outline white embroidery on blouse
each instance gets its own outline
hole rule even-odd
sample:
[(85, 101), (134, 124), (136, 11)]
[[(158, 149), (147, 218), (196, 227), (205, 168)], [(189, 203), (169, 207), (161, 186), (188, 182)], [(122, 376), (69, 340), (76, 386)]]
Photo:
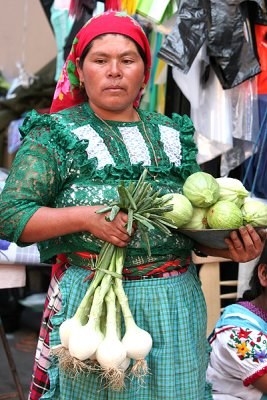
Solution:
[(108, 149), (103, 140), (95, 130), (88, 124), (73, 130), (72, 132), (81, 140), (85, 139), (89, 140), (88, 146), (86, 150), (88, 157), (88, 159), (97, 158), (98, 162), (97, 170), (103, 169), (107, 165), (116, 165)]
[(181, 148), (180, 135), (179, 131), (176, 130), (170, 127), (165, 126), (163, 125), (159, 125), (159, 129), (161, 137), (161, 142), (163, 143), (164, 149), (164, 150), (170, 161), (171, 162), (175, 164), (175, 166), (180, 166), (182, 157), (181, 154)]
[(151, 165), (151, 160), (148, 148), (142, 135), (138, 128), (136, 126), (132, 127), (120, 127), (119, 129), (126, 147), (130, 158), (131, 164), (135, 164), (141, 162), (148, 166)]

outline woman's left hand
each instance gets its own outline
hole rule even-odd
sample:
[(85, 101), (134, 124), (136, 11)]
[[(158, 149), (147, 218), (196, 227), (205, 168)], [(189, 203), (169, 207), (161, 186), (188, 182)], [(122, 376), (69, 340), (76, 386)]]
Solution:
[(258, 257), (261, 253), (263, 249), (266, 237), (266, 230), (258, 231), (258, 232), (250, 225), (246, 225), (245, 227), (241, 227), (239, 230), (240, 235), (238, 235), (238, 230), (231, 232), (230, 238), (225, 239), (225, 243), (227, 244), (228, 248), (224, 249), (211, 248), (203, 245), (199, 245), (195, 246), (202, 252), (210, 256), (221, 257), (226, 259), (230, 259), (238, 263), (250, 261)]
[(246, 226), (239, 228), (240, 237), (236, 231), (231, 232), (230, 238), (224, 240), (228, 247), (229, 258), (236, 262), (247, 262), (252, 260), (258, 257), (261, 253), (263, 249), (264, 245), (265, 237), (263, 237), (264, 233), (262, 233), (262, 238), (252, 226), (248, 224)]

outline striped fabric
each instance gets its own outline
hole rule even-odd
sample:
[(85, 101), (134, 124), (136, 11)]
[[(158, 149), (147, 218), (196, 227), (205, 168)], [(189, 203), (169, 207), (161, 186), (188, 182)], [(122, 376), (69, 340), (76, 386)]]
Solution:
[[(50, 360), (44, 360), (49, 368), (50, 390), (44, 387), (42, 399), (61, 400), (86, 400), (90, 399), (105, 400), (205, 400), (212, 399), (209, 390), (205, 385), (205, 372), (208, 354), (208, 345), (205, 339), (206, 331), (206, 321), (203, 317), (206, 313), (204, 300), (194, 266), (190, 266), (187, 272), (175, 277), (124, 282), (125, 291), (129, 299), (130, 306), (137, 324), (151, 333), (153, 340), (153, 347), (147, 359), (150, 371), (142, 386), (136, 379), (127, 379), (125, 389), (121, 392), (115, 392), (104, 388), (105, 384), (96, 373), (77, 376), (73, 379), (59, 371), (55, 358), (50, 365)], [(82, 283), (89, 271), (76, 267), (70, 267), (66, 271), (60, 283), (60, 290), (62, 297), (61, 309), (52, 318), (53, 329), (50, 333), (50, 346), (60, 345), (59, 332), (59, 327), (64, 320), (72, 316), (83, 297), (89, 283)], [(40, 397), (32, 392), (30, 400), (36, 400)], [(59, 296), (55, 295), (55, 299), (59, 299)], [(37, 393), (36, 383), (34, 387)]]
[(47, 372), (51, 362), (49, 356), (50, 349), (49, 340), (49, 335), (52, 330), (51, 319), (60, 309), (62, 300), (59, 288), (59, 282), (65, 271), (66, 268), (63, 263), (51, 279), (44, 307), (44, 311), (40, 331), (36, 352), (33, 370), (32, 380), (30, 388), (29, 399), (34, 400), (38, 400), (49, 388), (49, 378)]
[[(168, 261), (165, 262), (161, 261), (146, 263), (135, 266), (131, 266), (130, 268), (123, 268), (123, 275), (124, 279), (138, 279), (145, 276), (150, 277), (155, 276), (156, 278), (177, 275), (184, 272), (188, 267), (191, 260), (190, 255), (186, 258), (181, 258)], [(94, 271), (92, 271), (92, 260), (96, 260), (97, 255), (92, 253), (86, 252), (74, 252), (76, 253), (62, 254), (58, 255), (58, 257), (62, 262), (66, 262), (69, 264), (78, 266), (86, 269), (90, 271), (88, 277), (84, 278), (87, 280), (92, 278), (94, 274)], [(61, 264), (56, 264), (53, 269), (53, 272), (59, 268)]]

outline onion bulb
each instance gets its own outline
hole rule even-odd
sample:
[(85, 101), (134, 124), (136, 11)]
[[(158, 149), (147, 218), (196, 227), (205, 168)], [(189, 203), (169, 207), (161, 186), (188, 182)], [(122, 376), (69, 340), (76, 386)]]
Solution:
[(111, 370), (119, 369), (120, 365), (124, 363), (127, 356), (126, 350), (124, 346), (120, 340), (118, 336), (116, 323), (117, 321), (116, 308), (115, 295), (113, 290), (111, 286), (105, 298), (106, 306), (107, 310), (106, 319), (106, 330), (105, 337), (99, 345), (96, 352), (96, 359), (103, 369), (107, 370)]
[(102, 303), (100, 297), (100, 286), (95, 290), (94, 299), (92, 305), (88, 322), (84, 326), (80, 326), (75, 329), (70, 333), (69, 342), (69, 351), (71, 356), (83, 361), (93, 356), (102, 340), (103, 340), (103, 334), (100, 329), (100, 317), (102, 309), (101, 305)]
[(59, 333), (62, 346), (66, 348), (67, 350), (69, 347), (69, 340), (71, 332), (72, 332), (78, 328), (82, 327), (82, 325), (79, 318), (75, 315), (73, 317), (64, 321), (61, 325), (59, 329)]

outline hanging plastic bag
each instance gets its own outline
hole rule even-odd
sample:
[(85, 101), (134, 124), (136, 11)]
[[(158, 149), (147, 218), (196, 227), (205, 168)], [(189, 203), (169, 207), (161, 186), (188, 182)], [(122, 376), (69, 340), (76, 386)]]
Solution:
[(209, 8), (209, 0), (182, 0), (179, 5), (179, 9), (176, 21), (170, 33), (166, 37), (164, 42), (157, 56), (161, 58), (167, 63), (180, 69), (187, 74), (199, 50), (207, 38), (208, 36)]
[(18, 62), (16, 65), (19, 71), (19, 73), (17, 77), (13, 80), (9, 89), (6, 95), (6, 99), (11, 99), (16, 97), (16, 92), (15, 94), (16, 89), (20, 87), (20, 86), (24, 88), (28, 88), (32, 85), (35, 80), (38, 80), (38, 77), (32, 74), (27, 72), (24, 67), (24, 65)]
[(230, 96), (232, 111), (232, 135), (234, 138), (252, 142), (255, 143), (259, 129), (259, 111), (258, 106), (257, 83), (257, 78), (251, 78), (238, 85), (232, 89), (228, 90)]

